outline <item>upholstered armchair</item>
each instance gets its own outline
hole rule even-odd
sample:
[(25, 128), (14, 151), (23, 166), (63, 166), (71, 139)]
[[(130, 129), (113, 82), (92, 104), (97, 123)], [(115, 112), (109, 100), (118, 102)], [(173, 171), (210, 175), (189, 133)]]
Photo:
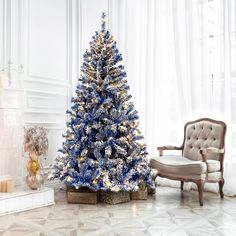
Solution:
[[(157, 170), (157, 176), (174, 180), (180, 180), (181, 184), (181, 190), (183, 190), (184, 182), (193, 182), (197, 184), (199, 195), (199, 202), (202, 207), (203, 203), (203, 194), (204, 184), (207, 182), (217, 183), (218, 181), (220, 195), (223, 199), (223, 187), (224, 183), (223, 172), (224, 150), (225, 142), (226, 125), (223, 121), (218, 121), (206, 118), (201, 119), (186, 123), (184, 129), (184, 138), (183, 143), (180, 147), (172, 146), (166, 146), (158, 147), (159, 153), (159, 157), (155, 157), (150, 160), (150, 166)], [(164, 150), (178, 150), (182, 152), (182, 155), (163, 155)]]

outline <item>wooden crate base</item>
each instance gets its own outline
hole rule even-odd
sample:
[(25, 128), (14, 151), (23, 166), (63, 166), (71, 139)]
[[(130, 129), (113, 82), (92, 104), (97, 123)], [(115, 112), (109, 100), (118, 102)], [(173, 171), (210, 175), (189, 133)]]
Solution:
[(145, 189), (139, 189), (139, 190), (135, 192), (131, 192), (131, 200), (147, 200), (148, 196), (148, 194), (147, 187), (143, 188)]
[(97, 204), (98, 200), (98, 193), (87, 188), (81, 187), (83, 188), (76, 189), (71, 187), (67, 187), (67, 201), (68, 203), (81, 204)]
[(150, 195), (156, 194), (156, 188), (153, 188), (147, 187), (148, 194), (152, 194)]
[(79, 204), (96, 204), (99, 202), (107, 203), (112, 205), (122, 203), (128, 202), (131, 200), (147, 200), (148, 196), (148, 194), (155, 194), (156, 189), (152, 189), (148, 187), (143, 188), (135, 192), (131, 192), (131, 193), (123, 191), (116, 192), (108, 191), (102, 191), (96, 192), (89, 189), (90, 188), (83, 187), (76, 189), (72, 187), (67, 187), (67, 201), (68, 203)]
[(125, 191), (114, 192), (110, 191), (100, 191), (99, 194), (99, 201), (105, 203), (112, 204), (112, 205), (120, 203), (129, 202), (130, 200), (130, 193)]

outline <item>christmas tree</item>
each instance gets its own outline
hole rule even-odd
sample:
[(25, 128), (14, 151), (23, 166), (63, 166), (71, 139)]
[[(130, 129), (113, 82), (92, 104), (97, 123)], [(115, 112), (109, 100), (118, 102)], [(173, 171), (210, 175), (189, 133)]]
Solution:
[(116, 192), (120, 190), (129, 191), (137, 191), (142, 183), (151, 187), (155, 187), (151, 175), (151, 171), (148, 165), (146, 146), (139, 141), (144, 138), (138, 128), (138, 116), (137, 112), (134, 108), (134, 104), (130, 101), (131, 97), (128, 93), (129, 87), (127, 84), (125, 68), (120, 63), (122, 56), (118, 50), (116, 43), (108, 30), (106, 30), (105, 15), (103, 12), (101, 30), (95, 33), (90, 44), (90, 49), (85, 52), (83, 56), (84, 61), (81, 69), (82, 73), (76, 88), (76, 95), (71, 100), (72, 104), (71, 109), (67, 111), (69, 118), (67, 122), (67, 131), (63, 136), (65, 140), (59, 152), (62, 153), (57, 158), (51, 174), (51, 178), (57, 178), (64, 182), (67, 186), (72, 186), (76, 188), (82, 187), (87, 187), (93, 190), (110, 190)]

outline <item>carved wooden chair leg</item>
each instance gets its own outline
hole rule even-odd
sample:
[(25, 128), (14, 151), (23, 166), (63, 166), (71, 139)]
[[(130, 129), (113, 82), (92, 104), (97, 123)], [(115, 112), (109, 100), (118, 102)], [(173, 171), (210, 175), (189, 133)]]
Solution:
[(181, 189), (183, 192), (184, 181), (181, 181)]
[(223, 188), (224, 184), (224, 179), (223, 179), (218, 182), (219, 186), (219, 189), (221, 198), (224, 198)]
[(203, 192), (205, 181), (201, 180), (198, 180), (196, 183), (198, 188), (199, 198), (200, 207), (201, 206), (203, 206)]

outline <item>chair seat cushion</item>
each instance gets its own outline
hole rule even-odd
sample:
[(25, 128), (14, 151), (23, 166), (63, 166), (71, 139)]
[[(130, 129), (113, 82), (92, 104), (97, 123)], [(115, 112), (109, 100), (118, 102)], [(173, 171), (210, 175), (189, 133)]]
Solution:
[[(171, 175), (175, 174), (180, 175), (178, 174), (185, 175), (201, 175), (205, 173), (206, 171), (206, 165), (204, 162), (200, 161), (194, 161), (182, 156), (174, 155), (166, 155), (159, 157), (155, 157), (150, 160), (150, 166), (153, 168), (157, 169), (159, 173), (168, 174), (166, 175), (171, 174)], [(208, 160), (207, 164), (208, 166), (208, 172), (214, 172), (220, 170), (220, 162), (215, 160)]]
[(207, 160), (208, 173), (210, 173), (220, 171), (220, 161), (216, 160)]

